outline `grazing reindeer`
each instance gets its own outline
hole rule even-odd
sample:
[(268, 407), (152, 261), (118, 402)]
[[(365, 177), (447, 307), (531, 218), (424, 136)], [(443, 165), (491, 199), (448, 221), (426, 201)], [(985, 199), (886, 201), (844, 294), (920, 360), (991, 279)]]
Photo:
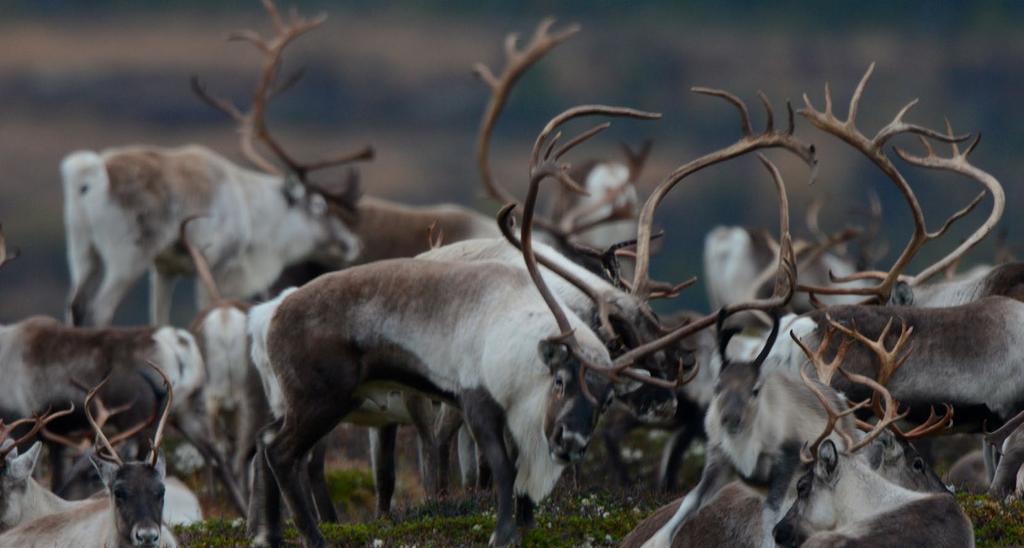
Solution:
[[(353, 181), (342, 190), (309, 179), (311, 172), (373, 157), (371, 148), (309, 164), (298, 164), (270, 135), (262, 118), (280, 65), (282, 50), (293, 40), (321, 23), (324, 17), (308, 20), (296, 17), (286, 25), (267, 0), (266, 4), (280, 33), (270, 41), (250, 32), (237, 37), (257, 44), (267, 57), (250, 113), (243, 115), (232, 105), (208, 96), (209, 101), (243, 121), (243, 153), (266, 173), (250, 171), (205, 148), (196, 145), (170, 149), (138, 146), (70, 154), (63, 162), (65, 216), (72, 281), (71, 316), (74, 324), (107, 325), (128, 288), (148, 268), (151, 275), (151, 320), (159, 326), (168, 323), (172, 285), (176, 276), (193, 273), (191, 261), (176, 244), (180, 222), (193, 215), (202, 215), (192, 226), (190, 240), (204, 250), (218, 286), (227, 297), (245, 298), (267, 289), (286, 266), (320, 254), (350, 262), (360, 254), (361, 242), (342, 219), (357, 207), (358, 193)], [(279, 169), (259, 155), (252, 140), (255, 132), (288, 166), (293, 176), (281, 178)], [(199, 285), (199, 309), (206, 307)]]
[[(899, 304), (908, 300), (893, 294), (901, 275), (912, 259), (927, 243), (942, 237), (954, 223), (972, 211), (985, 196), (985, 189), (969, 205), (951, 215), (936, 231), (927, 230), (922, 210), (916, 197), (905, 177), (895, 166), (885, 151), (885, 145), (894, 137), (904, 134), (914, 134), (919, 137), (927, 152), (926, 156), (916, 156), (895, 147), (895, 152), (901, 159), (914, 166), (960, 174), (978, 182), (993, 196), (993, 208), (986, 221), (955, 249), (914, 276), (907, 277), (907, 284), (914, 289), (957, 263), (960, 257), (978, 243), (994, 229), (1002, 215), (1005, 207), (1005, 193), (996, 178), (971, 164), (968, 159), (980, 140), (980, 135), (961, 153), (957, 144), (966, 140), (969, 136), (956, 136), (947, 121), (945, 133), (903, 121), (903, 116), (917, 103), (916, 99), (903, 107), (891, 121), (879, 130), (873, 138), (866, 137), (855, 125), (861, 96), (874, 67), (873, 62), (860, 81), (851, 98), (847, 120), (840, 120), (833, 115), (831, 93), (826, 85), (826, 107), (824, 112), (816, 110), (805, 93), (805, 107), (798, 112), (818, 129), (837, 137), (865, 155), (896, 185), (911, 211), (915, 228), (910, 239), (892, 267), (886, 272), (868, 271), (842, 277), (833, 277), (831, 282), (840, 283), (863, 280), (877, 280), (876, 284), (865, 287), (832, 287), (801, 284), (798, 290), (815, 295), (851, 295), (867, 297), (869, 302), (886, 304), (892, 300)], [(936, 155), (928, 139), (949, 143), (952, 148), (952, 156), (948, 158)], [(1005, 284), (1000, 284), (997, 289), (1006, 290)], [(977, 294), (977, 299), (991, 294)], [(922, 302), (917, 305), (931, 306)]]
[[(596, 133), (592, 129), (555, 151), (547, 139), (564, 121), (588, 114), (651, 116), (628, 109), (591, 106), (571, 109), (551, 120), (536, 140), (531, 160), (531, 182), (525, 209), (521, 241), (528, 272), (496, 261), (446, 262), (420, 259), (383, 261), (324, 276), (282, 298), (279, 302), (255, 307), (249, 318), (254, 341), (254, 363), (266, 363), (274, 377), (264, 377), (271, 400), (283, 401), (284, 417), (267, 430), (266, 459), (308, 545), (323, 543), (312, 519), (311, 500), (295, 484), (293, 465), (335, 422), (359, 405), (359, 388), (383, 381), (398, 382), (458, 403), (493, 471), (498, 495), (498, 526), (491, 543), (504, 546), (514, 538), (513, 499), (518, 507), (517, 523), (531, 526), (533, 503), (547, 494), (565, 464), (580, 457), (588, 444), (593, 425), (610, 393), (606, 378), (645, 382), (670, 387), (677, 384), (630, 369), (637, 361), (674, 343), (677, 332), (627, 352), (612, 362), (603, 343), (577, 316), (567, 314), (542, 277), (532, 245), (532, 220), (539, 183), (554, 176), (564, 184), (576, 184), (556, 162), (570, 148)], [(331, 328), (315, 330), (316, 344), (301, 343), (294, 333), (315, 334), (301, 327), (311, 321)], [(301, 356), (322, 344), (343, 349), (343, 354)], [(515, 465), (511, 462), (503, 434), (507, 428), (520, 456)], [(551, 311), (562, 334), (551, 340), (551, 324), (536, 319)], [(258, 542), (275, 541), (274, 526), (268, 531), (252, 531)], [(274, 494), (265, 482), (265, 508), (273, 506)], [(453, 323), (426, 322), (439, 314), (451, 318)], [(523, 327), (513, 332), (498, 327), (512, 323)], [(439, 289), (455, 285), (463, 289), (455, 294)], [(306, 389), (311, 381), (322, 387), (313, 393)], [(381, 282), (389, 286), (387, 292), (374, 289)], [(530, 285), (536, 286), (544, 299), (538, 299)], [(445, 299), (428, 299), (436, 291)], [(541, 360), (534, 354), (540, 342)], [(492, 309), (501, 309), (499, 322)], [(358, 367), (337, 367), (348, 362)]]
[[(25, 522), (47, 514), (59, 512), (67, 509), (70, 504), (38, 484), (32, 476), (42, 445), (38, 442), (34, 443), (29, 450), (19, 454), (18, 446), (30, 440), (45, 428), (47, 423), (71, 413), (74, 409), (73, 405), (69, 410), (44, 415), (33, 419), (21, 419), (5, 425), (0, 419), (0, 533)], [(10, 439), (15, 429), (26, 424), (33, 424), (27, 433), (16, 439)]]
[[(848, 438), (844, 438), (845, 451), (839, 451), (830, 435), (837, 422), (831, 419), (822, 434), (808, 447), (801, 451), (801, 458), (807, 471), (797, 482), (796, 499), (784, 518), (773, 528), (773, 539), (781, 546), (867, 546), (917, 544), (930, 546), (957, 547), (974, 545), (973, 526), (955, 499), (947, 491), (921, 492), (907, 488), (874, 471), (866, 458), (858, 458), (857, 451), (864, 447), (863, 441), (855, 444)], [(881, 398), (885, 403), (885, 411), (874, 431), (906, 415), (897, 415), (897, 403), (880, 384), (855, 374), (847, 374), (848, 379), (871, 387), (876, 392), (875, 403)], [(829, 417), (840, 417), (856, 407), (838, 412), (826, 398), (818, 397)], [(834, 361), (841, 362), (844, 347), (850, 339), (845, 338)], [(829, 344), (822, 343), (818, 356)], [(918, 427), (934, 430), (931, 426)]]
[(92, 460), (106, 488), (108, 496), (84, 502), (65, 512), (48, 515), (21, 525), (0, 535), (0, 546), (122, 546), (173, 547), (177, 544), (172, 534), (161, 522), (164, 499), (165, 463), (159, 450), (165, 426), (172, 407), (173, 389), (169, 380), (160, 367), (150, 366), (162, 377), (166, 400), (152, 442), (152, 450), (146, 461), (123, 462), (90, 412), (92, 402), (109, 377), (92, 389), (86, 397), (84, 411), (107, 455), (97, 454)]

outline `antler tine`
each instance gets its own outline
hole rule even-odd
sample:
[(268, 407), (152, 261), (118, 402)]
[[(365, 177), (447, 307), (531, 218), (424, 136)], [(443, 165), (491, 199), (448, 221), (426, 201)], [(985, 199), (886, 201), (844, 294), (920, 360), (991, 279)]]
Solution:
[[(856, 128), (856, 118), (860, 100), (867, 82), (874, 69), (873, 62), (861, 79), (851, 99), (847, 120), (839, 120), (832, 114), (830, 92), (826, 91), (826, 112), (816, 110), (808, 97), (804, 95), (805, 107), (799, 111), (812, 125), (841, 139), (868, 157), (899, 189), (911, 211), (914, 227), (912, 235), (898, 259), (887, 272), (862, 273), (861, 279), (873, 278), (880, 281), (872, 287), (829, 287), (799, 286), (801, 291), (832, 295), (863, 295), (881, 303), (887, 302), (893, 287), (912, 259), (926, 243), (941, 237), (952, 224), (970, 212), (981, 198), (976, 200), (949, 218), (938, 231), (928, 232), (918, 199), (902, 174), (884, 153), (884, 146), (892, 137), (903, 134), (912, 134), (954, 144), (966, 140), (969, 136), (957, 136), (950, 130), (943, 133), (903, 121), (903, 116), (917, 103), (916, 99), (903, 107), (889, 123), (879, 130), (873, 138), (868, 138)], [(991, 190), (994, 178), (968, 164), (955, 150), (953, 159), (947, 164), (933, 154), (929, 144), (927, 157), (910, 157), (896, 148), (896, 153), (912, 164), (960, 172), (978, 180)], [(911, 280), (919, 282), (941, 271), (952, 261), (983, 238), (991, 229), (987, 223), (952, 253)], [(993, 210), (992, 220), (1003, 212), (998, 204)], [(846, 277), (839, 281), (849, 281), (856, 278)]]
[(553, 48), (569, 38), (580, 30), (579, 24), (571, 24), (554, 34), (548, 33), (556, 20), (550, 17), (542, 20), (538, 25), (529, 43), (521, 51), (516, 48), (518, 35), (512, 33), (507, 36), (505, 42), (505, 66), (500, 75), (496, 76), (484, 63), (474, 64), (474, 72), (491, 89), (491, 95), (478, 131), (476, 151), (478, 168), (486, 190), (492, 198), (502, 203), (519, 202), (514, 196), (500, 185), (492, 173), (488, 155), (490, 141), (494, 127), (512, 88), (525, 71)]
[[(766, 299), (753, 300), (734, 304), (726, 307), (724, 313), (730, 315), (740, 312), (754, 310), (766, 311), (785, 306), (792, 297), (797, 280), (796, 265), (789, 228), (789, 219), (788, 200), (781, 175), (773, 163), (759, 153), (759, 160), (771, 176), (779, 198), (779, 207), (781, 243), (776, 283), (772, 296)], [(715, 312), (685, 324), (657, 339), (639, 346), (619, 356), (615, 361), (615, 367), (628, 367), (645, 356), (674, 344), (697, 332), (714, 324), (720, 313)], [(650, 242), (648, 231), (648, 239), (638, 236), (638, 243)], [(636, 281), (632, 290), (636, 293)], [(638, 252), (638, 259), (642, 254)]]
[(100, 383), (90, 390), (85, 399), (84, 406), (84, 411), (87, 419), (94, 431), (103, 448), (109, 452), (108, 458), (119, 465), (124, 465), (123, 461), (108, 438), (103, 432), (102, 427), (97, 421), (90, 410), (92, 402), (95, 398), (98, 392), (110, 379), (109, 373)]
[(200, 279), (212, 301), (218, 303), (222, 301), (222, 297), (211, 272), (207, 260), (200, 250), (191, 242), (187, 235), (187, 227), (190, 222), (202, 216), (200, 215), (191, 215), (180, 223), (179, 238), (186, 248), (193, 262)]
[[(821, 434), (812, 442), (801, 449), (801, 459), (805, 462), (813, 462), (816, 458), (818, 449), (821, 443), (835, 431), (835, 427), (840, 419), (863, 408), (868, 404), (869, 400), (865, 400), (856, 404), (852, 404), (846, 410), (836, 411), (831, 405), (827, 396), (807, 374), (805, 366), (801, 365), (799, 372), (801, 378), (805, 385), (819, 402), (826, 414), (826, 424)], [(789, 335), (798, 345), (813, 365), (815, 362), (815, 355), (792, 330)], [(845, 447), (851, 447), (854, 443), (851, 434), (842, 430), (837, 433), (843, 441)], [(825, 386), (829, 384), (819, 378), (818, 382)]]
[(898, 413), (898, 404), (888, 390), (883, 385), (871, 378), (841, 370), (839, 371), (852, 382), (866, 385), (874, 391), (872, 398), (873, 403), (880, 396), (884, 403), (884, 410), (874, 428), (866, 434), (855, 444), (848, 447), (847, 452), (853, 453), (873, 442), (883, 431), (894, 426), (899, 421), (905, 418), (909, 413), (909, 409), (903, 413)]
[(306, 33), (320, 26), (328, 16), (323, 12), (311, 18), (301, 17), (295, 9), (291, 10), (287, 23), (271, 0), (264, 0), (263, 5), (274, 27), (275, 35), (266, 39), (254, 30), (233, 31), (227, 38), (231, 41), (245, 41), (255, 46), (266, 57), (258, 83), (253, 92), (251, 108), (245, 114), (228, 101), (213, 96), (193, 77), (192, 89), (204, 102), (229, 115), (240, 125), (241, 151), (255, 165), (270, 174), (281, 175), (281, 170), (258, 151), (253, 139), (259, 139), (274, 155), (303, 185), (310, 185), (308, 174), (319, 170), (374, 158), (373, 147), (366, 146), (354, 152), (342, 154), (309, 163), (302, 163), (289, 153), (270, 133), (265, 120), (265, 113), (268, 100), (294, 83), (302, 75), (293, 75), (282, 85), (276, 86), (283, 51), (290, 43)]
[(0, 225), (0, 267), (1, 269), (4, 265), (20, 256), (20, 251), (16, 248), (9, 254), (7, 250), (5, 237), (3, 232), (2, 225)]
[(147, 358), (146, 362), (151, 368), (155, 370), (162, 379), (165, 388), (167, 392), (167, 397), (163, 412), (161, 414), (155, 434), (151, 444), (152, 450), (149, 462), (151, 465), (155, 466), (158, 460), (160, 446), (163, 438), (165, 425), (169, 417), (173, 402), (173, 386), (164, 371), (155, 363)]
[[(968, 158), (980, 141), (980, 133), (973, 142), (961, 153), (953, 141), (953, 155), (949, 158), (941, 157), (929, 150), (926, 156), (914, 156), (897, 147), (895, 151), (900, 158), (909, 163), (920, 167), (954, 172), (963, 175), (980, 183), (993, 196), (993, 207), (986, 221), (954, 250), (913, 277), (911, 281), (912, 285), (923, 283), (950, 265), (985, 238), (996, 227), (1004, 212), (1005, 206), (1005, 194), (1001, 184), (995, 177), (971, 164)], [(984, 191), (966, 207), (953, 214), (933, 236), (935, 238), (941, 236), (953, 222), (969, 213), (984, 197)], [(947, 119), (947, 130), (949, 138), (953, 136), (953, 131)]]
[[(31, 439), (44, 430), (49, 423), (58, 418), (71, 414), (75, 409), (74, 403), (70, 402), (68, 409), (62, 411), (51, 413), (49, 409), (40, 415), (29, 418), (19, 419), (5, 425), (0, 419), (0, 464), (2, 464), (4, 457), (10, 452), (25, 442)], [(4, 443), (10, 436), (16, 428), (23, 425), (32, 423), (32, 426), (28, 432), (12, 441), (5, 449)]]
[(915, 427), (908, 432), (904, 432), (895, 425), (890, 427), (895, 433), (905, 439), (916, 439), (923, 438), (947, 429), (952, 425), (954, 414), (954, 409), (952, 405), (948, 403), (943, 403), (947, 411), (941, 417), (935, 413), (935, 408), (931, 405), (928, 419), (922, 424)]
[(649, 273), (654, 214), (664, 197), (680, 182), (690, 175), (712, 165), (723, 162), (755, 150), (767, 148), (782, 148), (796, 155), (812, 168), (812, 179), (816, 162), (813, 146), (806, 144), (792, 135), (792, 124), (784, 131), (771, 130), (754, 136), (750, 128), (749, 115), (745, 105), (739, 98), (725, 91), (708, 88), (692, 88), (697, 93), (722, 98), (734, 105), (740, 113), (742, 137), (735, 143), (691, 161), (677, 168), (663, 179), (650, 195), (642, 207), (638, 220), (638, 236), (637, 257), (631, 291), (634, 295), (649, 296), (651, 283)]

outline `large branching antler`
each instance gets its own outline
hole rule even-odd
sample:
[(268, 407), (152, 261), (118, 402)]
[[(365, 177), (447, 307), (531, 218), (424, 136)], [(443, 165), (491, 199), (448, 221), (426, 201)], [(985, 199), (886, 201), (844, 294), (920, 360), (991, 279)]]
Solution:
[[(867, 82), (874, 69), (873, 62), (858, 84), (851, 98), (846, 120), (840, 120), (833, 114), (831, 91), (827, 83), (825, 90), (825, 111), (819, 111), (812, 105), (808, 96), (804, 95), (805, 107), (799, 111), (812, 125), (839, 138), (868, 157), (897, 187), (910, 209), (915, 229), (900, 256), (887, 272), (864, 272), (841, 278), (833, 278), (834, 283), (865, 279), (877, 279), (879, 283), (870, 287), (827, 287), (801, 286), (800, 290), (816, 294), (849, 295), (862, 295), (881, 303), (887, 302), (894, 286), (913, 258), (925, 244), (943, 236), (955, 222), (970, 213), (984, 197), (984, 191), (966, 206), (953, 214), (936, 230), (931, 231), (927, 229), (923, 213), (917, 198), (906, 179), (885, 153), (884, 146), (895, 136), (914, 133), (920, 137), (928, 152), (927, 156), (914, 156), (895, 148), (897, 155), (912, 165), (955, 172), (976, 180), (993, 194), (994, 206), (988, 220), (955, 250), (911, 279), (911, 283), (919, 283), (935, 275), (980, 241), (991, 231), (1002, 214), (1005, 200), (1001, 186), (995, 178), (970, 164), (967, 158), (978, 143), (978, 138), (961, 154), (956, 144), (968, 139), (968, 135), (956, 136), (948, 125), (946, 133), (905, 122), (902, 117), (917, 103), (917, 98), (904, 106), (889, 123), (879, 130), (872, 139), (866, 136), (856, 127), (856, 119), (861, 98)], [(953, 157), (946, 158), (935, 155), (927, 139), (950, 143), (953, 147)]]
[[(891, 348), (887, 347), (887, 340), (894, 324), (895, 316), (889, 319), (876, 339), (870, 339), (854, 327), (847, 327), (827, 316), (829, 328), (840, 331), (850, 339), (859, 342), (875, 355), (879, 364), (876, 377), (873, 381), (882, 386), (887, 385), (898, 369), (904, 365), (913, 352), (913, 347), (910, 343), (914, 328), (901, 319), (900, 331)], [(945, 412), (941, 417), (936, 414), (933, 406), (925, 423), (919, 425), (908, 431), (904, 431), (894, 424), (889, 427), (896, 434), (906, 439), (921, 438), (941, 431), (949, 427), (952, 423), (954, 412), (952, 405), (945, 403)], [(885, 395), (876, 390), (871, 399), (871, 407), (876, 416), (881, 417), (886, 416), (879, 397)], [(848, 374), (849, 379), (862, 378), (860, 375)]]
[(506, 36), (504, 46), (506, 60), (504, 70), (497, 76), (483, 63), (474, 64), (474, 73), (491, 89), (491, 95), (479, 128), (476, 146), (477, 163), (485, 188), (490, 196), (501, 203), (518, 203), (518, 200), (498, 183), (492, 171), (489, 160), (489, 147), (494, 127), (512, 88), (525, 71), (545, 55), (548, 51), (580, 31), (580, 25), (572, 24), (557, 32), (550, 33), (556, 19), (548, 17), (540, 21), (529, 42), (521, 49), (517, 45), (519, 37), (517, 33), (511, 33)]
[[(32, 439), (46, 428), (48, 424), (61, 417), (69, 415), (76, 409), (72, 401), (67, 410), (51, 413), (48, 409), (45, 413), (29, 418), (19, 419), (7, 424), (0, 418), (0, 467), (4, 462), (6, 456), (21, 444)], [(28, 424), (32, 425), (29, 431), (16, 439), (10, 439), (15, 429)]]
[[(688, 176), (705, 168), (759, 149), (782, 148), (794, 154), (812, 167), (812, 177), (815, 164), (814, 148), (793, 136), (793, 110), (787, 102), (788, 124), (785, 130), (776, 130), (774, 126), (774, 114), (770, 103), (762, 91), (758, 95), (765, 108), (767, 120), (765, 130), (757, 135), (753, 132), (746, 104), (736, 96), (723, 90), (695, 87), (691, 91), (701, 94), (721, 98), (735, 106), (740, 115), (742, 138), (727, 147), (715, 151), (682, 165), (665, 177), (644, 203), (638, 221), (638, 240), (634, 278), (630, 288), (632, 293), (642, 298), (649, 298), (656, 283), (649, 278), (654, 216), (657, 208), (666, 195), (680, 182)], [(714, 317), (706, 326), (714, 322)]]
[(156, 364), (152, 360), (147, 360), (147, 364), (158, 373), (162, 380), (166, 393), (166, 398), (164, 408), (160, 417), (155, 434), (151, 442), (151, 453), (148, 461), (150, 465), (156, 466), (159, 458), (159, 450), (163, 439), (165, 426), (169, 418), (173, 403), (173, 388), (171, 383), (164, 371)]
[(789, 205), (784, 182), (776, 166), (760, 153), (758, 158), (770, 175), (779, 198), (780, 233), (781, 249), (773, 292), (769, 298), (752, 300), (730, 305), (722, 310), (690, 321), (661, 337), (637, 347), (619, 356), (614, 363), (614, 369), (626, 368), (648, 355), (676, 344), (693, 334), (714, 324), (722, 313), (727, 316), (741, 312), (758, 310), (763, 311), (777, 310), (786, 305), (792, 298), (797, 281), (796, 265), (790, 232)]
[(297, 78), (288, 79), (283, 84), (277, 85), (278, 76), (282, 62), (281, 56), (285, 48), (296, 39), (321, 25), (326, 19), (326, 14), (322, 13), (310, 19), (300, 16), (295, 9), (291, 10), (287, 22), (281, 15), (271, 0), (263, 0), (263, 4), (271, 20), (276, 34), (268, 39), (251, 30), (237, 31), (229, 35), (229, 40), (248, 42), (262, 52), (265, 58), (260, 77), (253, 93), (250, 110), (244, 113), (228, 100), (216, 97), (207, 92), (196, 77), (192, 77), (192, 90), (206, 103), (234, 119), (239, 125), (242, 152), (254, 165), (271, 174), (282, 175), (282, 170), (272, 161), (263, 156), (259, 151), (255, 141), (259, 141), (303, 184), (312, 187), (320, 193), (326, 190), (310, 182), (308, 177), (312, 172), (374, 158), (374, 149), (368, 145), (356, 151), (336, 155), (311, 162), (300, 162), (270, 132), (265, 119), (268, 101), (282, 90), (291, 86)]

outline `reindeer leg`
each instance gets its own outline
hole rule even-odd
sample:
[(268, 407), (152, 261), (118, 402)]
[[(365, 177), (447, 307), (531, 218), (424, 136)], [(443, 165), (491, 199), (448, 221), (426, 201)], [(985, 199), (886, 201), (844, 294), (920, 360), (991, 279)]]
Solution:
[(174, 418), (174, 424), (188, 442), (197, 448), (207, 462), (211, 464), (227, 491), (233, 504), (238, 512), (243, 514), (246, 510), (247, 505), (235, 480), (230, 471), (222, 454), (210, 441), (211, 437), (206, 428), (206, 422), (190, 416), (184, 416), (176, 414)]
[(413, 424), (417, 431), (418, 437), (419, 468), (424, 489), (428, 498), (436, 498), (439, 493), (438, 477), (439, 473), (439, 460), (434, 435), (433, 425), (436, 415), (433, 402), (427, 397), (417, 394), (406, 393), (403, 396)]
[(302, 489), (299, 475), (306, 456), (316, 443), (328, 434), (342, 418), (358, 406), (358, 402), (344, 396), (340, 399), (333, 393), (330, 401), (308, 401), (309, 406), (294, 406), (289, 408), (280, 429), (267, 446), (265, 455), (271, 471), (292, 514), (295, 525), (303, 538), (305, 547), (327, 546), (314, 517), (315, 506), (311, 493)]
[(321, 522), (338, 523), (338, 517), (325, 477), (325, 461), (327, 445), (327, 438), (323, 437), (314, 447), (310, 455), (307, 466), (307, 475), (318, 513)]
[(170, 325), (170, 315), (173, 289), (178, 277), (160, 271), (156, 266), (150, 267), (150, 324), (157, 326)]
[(464, 423), (458, 430), (457, 439), (457, 446), (460, 474), (463, 488), (468, 489), (476, 487), (477, 483), (477, 454), (476, 445), (469, 431), (468, 425)]
[(658, 474), (657, 487), (664, 492), (674, 492), (678, 483), (679, 468), (686, 453), (693, 440), (698, 434), (703, 432), (702, 415), (691, 415), (689, 420), (684, 423), (681, 428), (674, 432), (667, 443), (663, 451)]
[(602, 438), (610, 465), (620, 485), (626, 487), (632, 484), (628, 466), (621, 456), (621, 443), (629, 434), (631, 430), (637, 426), (638, 422), (630, 413), (620, 409), (616, 409), (608, 414), (602, 434)]
[(386, 517), (390, 512), (391, 503), (395, 488), (395, 450), (398, 428), (398, 424), (390, 424), (382, 427), (369, 429), (371, 464), (374, 475), (377, 499), (377, 517)]
[(514, 495), (515, 467), (509, 455), (504, 438), (505, 422), (503, 410), (484, 389), (476, 389), (465, 392), (460, 399), (464, 416), (480, 449), (493, 470), (495, 487), (497, 491), (497, 520), (496, 529), (488, 543), (492, 546), (507, 546), (515, 541), (517, 532), (513, 510)]
[(643, 548), (660, 548), (671, 546), (679, 527), (686, 518), (697, 510), (725, 485), (733, 480), (736, 475), (733, 468), (726, 455), (725, 455), (717, 445), (708, 447), (700, 483), (686, 495), (675, 513), (668, 522), (643, 544)]
[(1008, 436), (1001, 447), (997, 449), (1002, 451), (1002, 455), (995, 470), (994, 477), (989, 487), (989, 495), (995, 499), (1000, 500), (1015, 493), (1017, 486), (1017, 477), (1022, 465), (1024, 465), (1024, 443), (1021, 443), (1024, 426), (1020, 426)]
[(282, 421), (280, 419), (268, 425), (258, 433), (255, 442), (256, 452), (252, 460), (252, 482), (247, 517), (247, 535), (253, 546), (280, 546), (282, 542), (280, 492), (278, 485), (272, 475), (265, 457), (265, 446), (280, 427)]
[[(99, 257), (90, 246), (86, 251), (77, 255), (73, 249), (69, 249), (69, 260), (77, 263), (76, 267), (71, 269), (72, 275), (72, 289), (69, 295), (67, 315), (66, 321), (69, 325), (80, 326), (85, 325), (88, 309), (88, 305), (92, 302), (101, 282), (102, 276), (102, 268), (98, 265)], [(72, 238), (69, 230), (69, 243)]]
[(461, 412), (456, 408), (450, 405), (444, 404), (435, 425), (434, 438), (439, 456), (438, 485), (440, 494), (446, 494), (450, 486), (450, 476), (452, 445), (455, 437), (463, 423)]

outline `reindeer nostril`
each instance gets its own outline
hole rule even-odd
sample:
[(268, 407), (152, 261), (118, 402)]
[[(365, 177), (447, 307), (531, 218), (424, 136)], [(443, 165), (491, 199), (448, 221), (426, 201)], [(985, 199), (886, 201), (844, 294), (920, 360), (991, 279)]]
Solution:
[(555, 445), (560, 445), (563, 443), (564, 435), (564, 425), (557, 425), (553, 433), (552, 439)]

